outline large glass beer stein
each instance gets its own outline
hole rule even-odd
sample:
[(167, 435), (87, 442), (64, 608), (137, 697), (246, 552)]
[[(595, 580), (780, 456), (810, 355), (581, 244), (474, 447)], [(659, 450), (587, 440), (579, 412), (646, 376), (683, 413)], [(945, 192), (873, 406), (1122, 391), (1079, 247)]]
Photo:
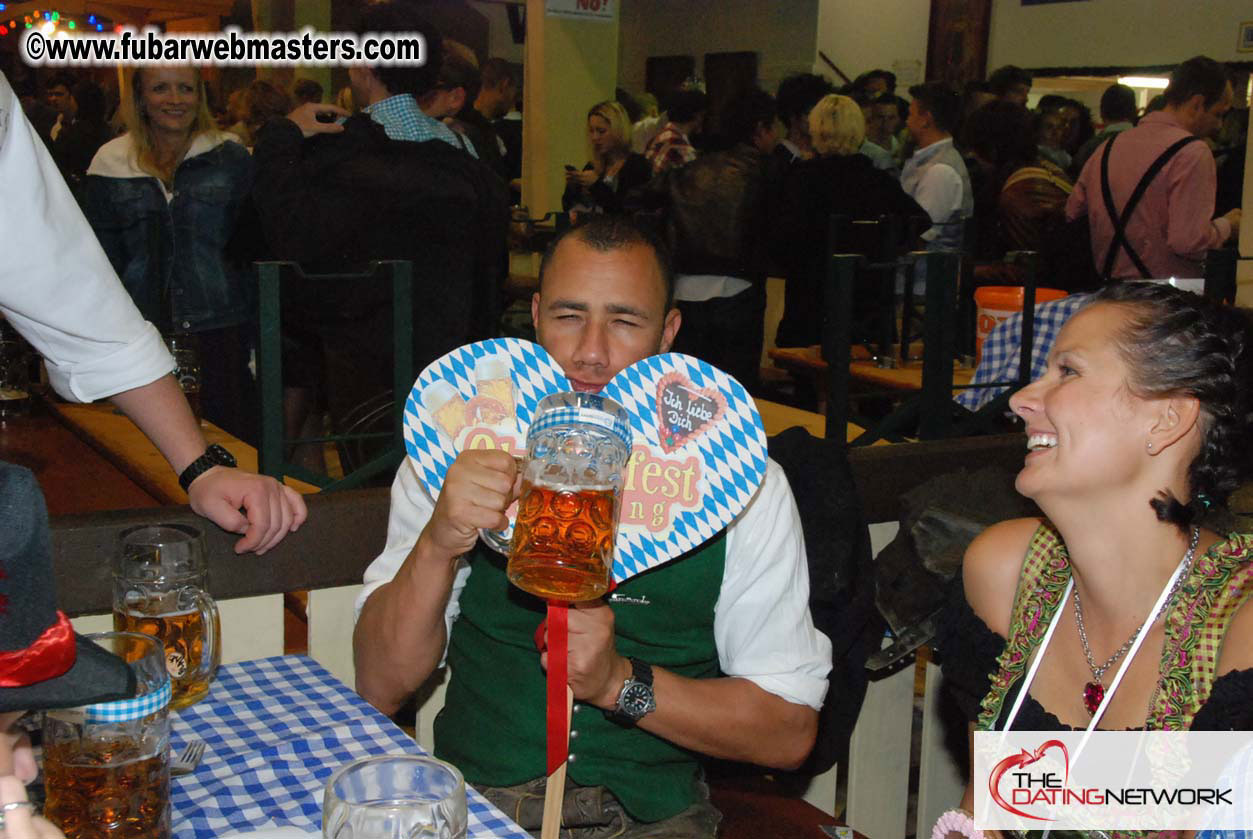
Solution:
[(622, 474), (630, 453), (631, 433), (628, 415), (619, 404), (602, 396), (585, 393), (560, 393), (547, 396), (539, 404), (527, 435), (527, 456), (522, 466), (522, 482), (507, 569), (508, 579), (520, 588), (543, 598), (572, 602), (596, 599), (608, 590), (622, 491)]
[(96, 839), (100, 837), (167, 839), (171, 834), (169, 746), (170, 725), (168, 707), (170, 688), (162, 645), (153, 637), (132, 633), (99, 633), (85, 637), (128, 661), (137, 678), (138, 692), (136, 698), (45, 713), (43, 728), (43, 754), (46, 796), (45, 815), (71, 839)]
[(164, 644), (166, 666), (173, 685), (173, 708), (182, 709), (206, 697), (220, 658), (220, 626), (217, 606), (207, 591), (207, 568), (202, 535), (196, 528), (180, 524), (130, 527), (121, 534), (119, 551), (114, 561), (113, 576), (114, 585), (113, 604), (115, 630), (150, 634)]

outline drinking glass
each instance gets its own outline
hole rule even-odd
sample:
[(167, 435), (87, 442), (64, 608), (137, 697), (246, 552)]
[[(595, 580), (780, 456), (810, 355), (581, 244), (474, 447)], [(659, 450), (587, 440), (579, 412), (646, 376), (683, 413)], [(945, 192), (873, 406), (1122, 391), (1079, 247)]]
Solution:
[(467, 827), (465, 782), (456, 767), (427, 756), (389, 755), (360, 759), (343, 767), (332, 776), (325, 789), (323, 801), (323, 839), (465, 839)]
[(201, 421), (201, 368), (199, 354), (199, 343), (192, 334), (173, 334), (167, 340), (167, 345), (175, 362), (174, 376), (185, 396), (196, 420)]
[(45, 816), (71, 839), (95, 839), (99, 837), (144, 837), (148, 839), (168, 839), (171, 833), (168, 702), (170, 689), (162, 644), (150, 635), (126, 632), (88, 634), (87, 638), (129, 662), (137, 678), (137, 698), (45, 713), (43, 727), (43, 753), (46, 795)]
[(507, 576), (517, 587), (541, 597), (569, 602), (593, 600), (608, 590), (622, 491), (622, 473), (631, 451), (631, 432), (627, 412), (613, 400), (594, 394), (570, 392), (550, 395), (541, 400), (527, 434), (527, 456), (522, 467), (522, 483), (509, 552)]
[(206, 696), (220, 660), (220, 622), (217, 606), (207, 591), (207, 567), (202, 533), (194, 527), (180, 524), (136, 526), (123, 531), (113, 567), (113, 609), (115, 630), (145, 633), (156, 637), (165, 645), (164, 661), (173, 685), (173, 708), (177, 710), (193, 704)]
[(26, 343), (7, 321), (0, 317), (0, 421), (13, 417), (23, 416), (29, 413), (30, 400), (30, 352)]

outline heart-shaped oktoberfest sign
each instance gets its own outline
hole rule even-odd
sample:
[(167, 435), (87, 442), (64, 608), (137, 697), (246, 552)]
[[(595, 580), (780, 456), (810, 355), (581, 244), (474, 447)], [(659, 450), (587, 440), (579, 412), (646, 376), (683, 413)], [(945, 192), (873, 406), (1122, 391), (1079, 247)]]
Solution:
[[(613, 579), (620, 582), (696, 548), (727, 526), (745, 507), (763, 480), (767, 456), (764, 430), (753, 400), (735, 379), (699, 359), (675, 353), (647, 357), (618, 373), (601, 392), (628, 411), (633, 438), (632, 451), (623, 474), (621, 512), (615, 546)], [(405, 446), (419, 477), (433, 497), (438, 497), (449, 467), (462, 449), (497, 448), (524, 457), (526, 433), (542, 397), (572, 389), (562, 370), (540, 345), (518, 339), (495, 339), (460, 347), (428, 366), (418, 378), (404, 408)]]

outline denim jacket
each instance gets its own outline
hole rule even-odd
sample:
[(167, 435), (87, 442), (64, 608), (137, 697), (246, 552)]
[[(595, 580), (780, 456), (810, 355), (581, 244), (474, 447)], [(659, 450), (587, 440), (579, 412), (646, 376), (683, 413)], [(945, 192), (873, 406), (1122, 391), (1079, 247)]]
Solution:
[(253, 164), (249, 153), (229, 135), (209, 133), (198, 136), (175, 172), (172, 190), (168, 191), (160, 180), (138, 167), (131, 138), (123, 135), (102, 147), (89, 167), (84, 200), (84, 211), (111, 262), (143, 316), (165, 331), (197, 332), (240, 324), (248, 320), (254, 304), (245, 272), (225, 254), (252, 182)]

